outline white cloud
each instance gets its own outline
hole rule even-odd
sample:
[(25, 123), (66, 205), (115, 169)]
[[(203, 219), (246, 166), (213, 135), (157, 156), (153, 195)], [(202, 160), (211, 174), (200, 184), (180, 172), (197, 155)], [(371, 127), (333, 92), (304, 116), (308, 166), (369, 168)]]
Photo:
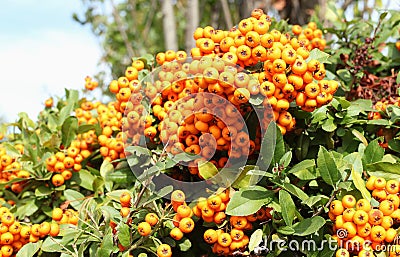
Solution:
[(13, 120), (17, 117), (17, 113), (23, 111), (28, 113), (30, 117), (35, 119), (40, 110), (43, 108), (43, 103), (46, 98), (57, 95), (62, 96), (65, 88), (83, 89), (84, 85), (84, 77), (87, 75), (92, 75), (96, 73), (97, 63), (100, 58), (100, 49), (94, 38), (88, 33), (79, 31), (36, 30), (33, 32), (29, 32), (22, 36), (15, 38), (0, 36), (0, 117), (3, 116), (9, 121)]

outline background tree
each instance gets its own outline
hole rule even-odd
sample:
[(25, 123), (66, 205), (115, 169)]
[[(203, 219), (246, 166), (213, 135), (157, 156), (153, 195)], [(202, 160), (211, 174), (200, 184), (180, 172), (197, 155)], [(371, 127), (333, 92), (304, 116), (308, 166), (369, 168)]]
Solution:
[(252, 9), (260, 8), (273, 17), (280, 19), (289, 19), (292, 24), (304, 24), (308, 22), (312, 15), (318, 15), (322, 21), (327, 21), (327, 7), (329, 3), (336, 9), (335, 5), (342, 6), (344, 10), (352, 8), (354, 16), (366, 18), (371, 15), (373, 6), (382, 6), (381, 0), (368, 1), (362, 0), (342, 0), (335, 4), (330, 0), (117, 0), (81, 0), (84, 7), (82, 12), (73, 14), (73, 19), (83, 25), (89, 26), (96, 37), (97, 36), (103, 50), (103, 55), (99, 62), (105, 64), (107, 68), (95, 76), (102, 86), (105, 94), (109, 78), (124, 75), (125, 68), (131, 61), (131, 57), (138, 57), (148, 53), (155, 53), (169, 49), (184, 49), (188, 52), (195, 45), (190, 31), (194, 31), (196, 27), (211, 25), (215, 28), (228, 30), (241, 19), (249, 16)]

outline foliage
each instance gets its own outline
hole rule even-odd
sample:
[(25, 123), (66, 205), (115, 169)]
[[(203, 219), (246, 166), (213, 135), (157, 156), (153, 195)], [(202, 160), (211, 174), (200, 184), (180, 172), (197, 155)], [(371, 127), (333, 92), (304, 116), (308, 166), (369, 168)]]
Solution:
[[(243, 256), (333, 256), (336, 251), (328, 247), (322, 249), (292, 246), (304, 246), (304, 242), (313, 242), (318, 247), (328, 240), (335, 240), (334, 247), (338, 243), (339, 217), (345, 209), (337, 211), (337, 203), (350, 204), (345, 201), (350, 195), (357, 199), (364, 199), (377, 211), (383, 211), (394, 220), (386, 230), (399, 227), (400, 211), (384, 209), (392, 204), (382, 198), (391, 197), (398, 200), (400, 175), (400, 111), (397, 91), (390, 102), (376, 102), (369, 99), (352, 99), (352, 89), (363, 86), (362, 79), (370, 73), (380, 77), (397, 76), (399, 66), (398, 51), (390, 40), (398, 37), (399, 15), (394, 12), (381, 14), (378, 23), (353, 21), (336, 23), (328, 31), (335, 35), (325, 48), (322, 37), (306, 36), (306, 31), (317, 34), (320, 23), (310, 23), (304, 28), (272, 20), (257, 10), (251, 13), (256, 20), (262, 17), (277, 37), (276, 45), (292, 44), (287, 37), (301, 41), (297, 49), (305, 51), (307, 68), (312, 77), (308, 84), (340, 80), (342, 91), (335, 96), (314, 106), (308, 106), (287, 94), (282, 94), (280, 86), (270, 95), (261, 92), (260, 83), (271, 82), (276, 74), (293, 75), (293, 63), (284, 63), (286, 68), (268, 76), (268, 60), (257, 57), (238, 60), (235, 67), (222, 62), (208, 63), (210, 54), (224, 58), (225, 53), (238, 56), (243, 52), (224, 51), (220, 44), (208, 52), (208, 45), (195, 48), (199, 64), (220, 65), (241, 78), (257, 78), (258, 86), (254, 89), (247, 84), (224, 89), (220, 92), (209, 88), (217, 78), (211, 77), (190, 77), (193, 60), (187, 61), (185, 52), (165, 51), (155, 56), (148, 54), (125, 61), (125, 48), (120, 46), (115, 57), (121, 66), (115, 68), (116, 76), (109, 86), (110, 93), (117, 95), (115, 101), (100, 103), (86, 94), (92, 87), (82, 91), (69, 90), (53, 104), (50, 100), (35, 122), (24, 113), (20, 113), (18, 122), (2, 125), (2, 132), (10, 131), (0, 144), (0, 182), (2, 202), (1, 229), (8, 229), (9, 211), (22, 224), (32, 229), (27, 237), (13, 236), (14, 244), (5, 239), (6, 230), (0, 239), (1, 251), (19, 256), (172, 256), (215, 256), (219, 254)], [(225, 99), (224, 106), (233, 103), (242, 121), (238, 130), (252, 147), (237, 147), (235, 151), (243, 153), (247, 159), (237, 167), (227, 161), (234, 152), (219, 147), (212, 158), (201, 158), (208, 152), (192, 152), (186, 135), (170, 146), (168, 142), (180, 128), (190, 123), (190, 117), (207, 124), (205, 131), (210, 132), (208, 124), (213, 118), (188, 107), (189, 116), (178, 114), (179, 127), (172, 123), (173, 117), (164, 104), (180, 98), (199, 104), (185, 95), (179, 85), (192, 86), (190, 80), (204, 87), (193, 92), (206, 91)], [(86, 17), (100, 36), (123, 43), (117, 31), (117, 20), (109, 23), (94, 9), (89, 8)], [(379, 65), (362, 64), (360, 69), (342, 58), (347, 54), (350, 61), (366, 41), (369, 48), (365, 49)], [(61, 231), (35, 234), (35, 224), (58, 224)], [(269, 107), (269, 100), (280, 92), (287, 105)], [(206, 142), (202, 127), (194, 125), (193, 134), (200, 144)], [(167, 82), (169, 76), (184, 71), (186, 66), (188, 79)], [(157, 47), (156, 43), (139, 38), (128, 38), (130, 42)], [(136, 1), (137, 13), (150, 9), (148, 1)], [(137, 24), (128, 18), (120, 22), (134, 30), (147, 24)], [(207, 28), (200, 28), (199, 42), (215, 43), (203, 33)], [(196, 190), (193, 184), (207, 180), (205, 190)], [(306, 87), (301, 79), (295, 94), (305, 93)], [(122, 3), (115, 8), (121, 12), (128, 10), (130, 5)], [(374, 51), (385, 42), (389, 52)], [(175, 145), (183, 141), (182, 146), (189, 148), (188, 155)], [(183, 190), (179, 181), (194, 182)], [(258, 116), (256, 112), (268, 109), (273, 113)], [(224, 136), (234, 145), (231, 131)], [(155, 178), (161, 178), (169, 182), (159, 185)], [(172, 67), (179, 67), (178, 72), (167, 74)], [(279, 118), (282, 113), (291, 113), (288, 119)], [(171, 93), (172, 85), (177, 87), (179, 94)], [(326, 79), (317, 74), (327, 69)], [(284, 242), (271, 247), (270, 242)], [(387, 243), (396, 243), (393, 236)], [(159, 17), (154, 12), (154, 23)], [(221, 181), (227, 184), (212, 184)], [(104, 30), (105, 23), (110, 30)]]

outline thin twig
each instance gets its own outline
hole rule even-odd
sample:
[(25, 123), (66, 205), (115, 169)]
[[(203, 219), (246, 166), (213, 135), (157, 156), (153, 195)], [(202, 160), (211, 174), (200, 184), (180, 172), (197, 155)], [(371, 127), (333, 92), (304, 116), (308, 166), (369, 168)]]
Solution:
[(229, 29), (233, 27), (232, 17), (230, 12), (229, 7), (227, 0), (220, 0), (221, 2), (222, 7), (224, 15), (226, 26), (227, 24), (227, 29)]
[[(339, 186), (338, 188), (333, 191), (332, 195), (329, 200), (325, 205), (325, 206), (320, 207), (317, 212), (312, 215), (312, 217), (319, 216), (324, 210), (324, 209), (329, 207), (332, 202), (335, 198), (337, 194), (341, 189)], [(342, 181), (345, 182), (349, 179), (351, 172), (348, 172), (346, 178)]]
[(151, 6), (149, 10), (149, 16), (145, 24), (142, 34), (143, 41), (141, 42), (146, 42), (150, 33), (149, 32), (151, 28), (152, 23), (154, 18), (154, 15), (157, 13), (153, 10), (156, 10), (157, 4), (156, 0), (151, 0)]
[(124, 42), (126, 49), (127, 50), (130, 57), (131, 57), (135, 56), (135, 52), (131, 45), (129, 41), (129, 39), (123, 24), (121, 17), (113, 0), (110, 0), (113, 9), (112, 13), (115, 21), (117, 25), (119, 31)]

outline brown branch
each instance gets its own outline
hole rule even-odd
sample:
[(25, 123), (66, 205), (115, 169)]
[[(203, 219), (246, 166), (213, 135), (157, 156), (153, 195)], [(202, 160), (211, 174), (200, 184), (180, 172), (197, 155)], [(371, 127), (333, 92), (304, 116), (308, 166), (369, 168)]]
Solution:
[(117, 25), (119, 31), (123, 40), (127, 51), (130, 57), (131, 57), (135, 56), (135, 52), (130, 43), (120, 15), (117, 9), (113, 0), (110, 1), (113, 9), (112, 13), (115, 21)]
[(150, 33), (148, 32), (150, 31), (154, 16), (156, 13), (156, 7), (157, 3), (156, 0), (151, 0), (151, 5), (150, 10), (149, 8), (150, 13), (143, 30), (142, 34), (143, 42), (146, 42)]
[(222, 9), (224, 14), (225, 22), (228, 30), (229, 29), (233, 27), (233, 25), (232, 18), (229, 7), (227, 0), (220, 0), (221, 1)]
[(342, 7), (343, 11), (347, 11), (346, 10), (349, 6), (352, 2), (353, 4), (353, 0), (345, 0), (345, 1)]
[[(313, 214), (312, 217), (319, 216), (324, 210), (324, 209), (329, 207), (332, 202), (335, 198), (337, 194), (341, 189), (339, 186), (337, 189), (333, 191), (332, 195), (329, 200), (326, 204), (325, 206), (321, 206), (318, 210), (318, 211)], [(350, 178), (351, 172), (348, 172), (346, 178), (342, 181), (345, 182)]]

